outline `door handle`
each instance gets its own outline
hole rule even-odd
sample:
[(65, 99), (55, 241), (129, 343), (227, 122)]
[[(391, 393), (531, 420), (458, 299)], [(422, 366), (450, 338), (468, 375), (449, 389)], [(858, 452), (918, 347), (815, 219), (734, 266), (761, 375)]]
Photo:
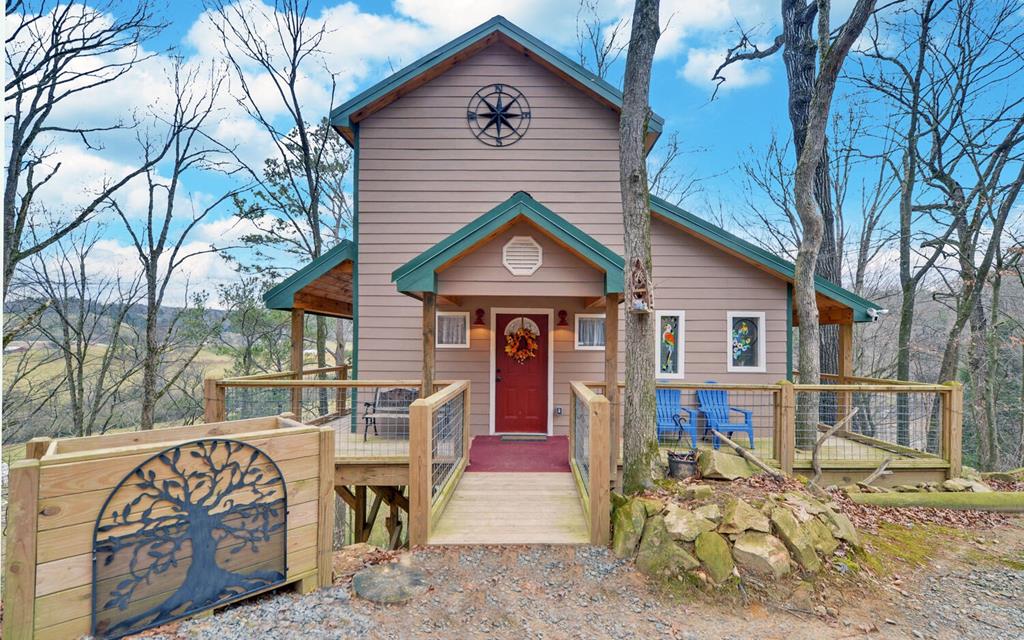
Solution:
[(496, 382), (501, 382), (502, 380), (503, 379), (499, 376), (496, 376), (495, 379)]

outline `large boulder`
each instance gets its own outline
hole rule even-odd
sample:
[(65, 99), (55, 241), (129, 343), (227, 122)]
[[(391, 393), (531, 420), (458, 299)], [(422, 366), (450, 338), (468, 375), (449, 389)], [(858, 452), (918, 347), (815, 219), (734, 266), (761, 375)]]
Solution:
[(709, 531), (701, 534), (697, 537), (695, 547), (696, 554), (704, 566), (713, 582), (722, 583), (732, 575), (734, 564), (729, 545), (725, 538), (715, 532)]
[(632, 557), (641, 539), (647, 517), (645, 505), (640, 500), (632, 499), (615, 510), (613, 521), (613, 532), (612, 549), (614, 554), (620, 558)]
[(676, 578), (686, 571), (697, 568), (700, 564), (697, 559), (674, 541), (667, 528), (664, 517), (656, 516), (649, 519), (645, 525), (636, 560), (638, 570), (648, 575), (666, 578)]
[(786, 503), (794, 507), (798, 514), (798, 520), (804, 521), (809, 518), (805, 516), (814, 516), (825, 512), (829, 508), (817, 500), (810, 496), (793, 491), (783, 493), (783, 498)]
[(771, 521), (777, 535), (782, 540), (796, 562), (807, 572), (815, 573), (821, 569), (821, 563), (817, 556), (811, 537), (790, 511), (783, 507), (777, 507), (772, 510)]
[(767, 517), (740, 498), (729, 499), (722, 516), (722, 521), (719, 527), (719, 531), (724, 534), (738, 534), (748, 530), (752, 530), (766, 533), (770, 532), (770, 525)]
[(659, 514), (663, 511), (665, 506), (664, 502), (656, 498), (650, 497), (640, 497), (635, 498), (644, 506), (647, 516), (651, 517)]
[(790, 556), (782, 542), (774, 536), (764, 533), (748, 531), (740, 535), (735, 541), (733, 547), (733, 555), (737, 564), (756, 573), (771, 575), (778, 579), (790, 571)]
[(832, 554), (838, 547), (839, 543), (832, 534), (828, 526), (821, 520), (817, 518), (810, 518), (804, 525), (812, 541), (813, 546), (818, 553), (828, 556)]
[(942, 488), (948, 492), (961, 492), (969, 490), (972, 482), (964, 478), (951, 478), (946, 480), (942, 484)]
[(716, 523), (721, 522), (722, 516), (721, 510), (717, 504), (712, 503), (693, 509), (693, 513), (698, 516)]
[(844, 541), (856, 548), (861, 548), (861, 542), (859, 534), (854, 526), (847, 516), (832, 509), (828, 509), (825, 513), (818, 516), (828, 527), (834, 537)]
[(697, 464), (701, 477), (715, 479), (734, 480), (738, 478), (747, 478), (756, 474), (758, 470), (741, 457), (715, 450), (701, 450), (698, 456)]
[(976, 480), (968, 480), (969, 484), (969, 490), (973, 492), (984, 493), (993, 492), (992, 488), (983, 482)]
[(663, 520), (669, 532), (673, 539), (681, 541), (692, 542), (703, 532), (714, 530), (716, 526), (713, 521), (700, 517), (691, 511), (675, 505), (670, 505)]
[(677, 492), (680, 497), (686, 500), (706, 500), (712, 497), (714, 490), (710, 485), (704, 484), (690, 484), (686, 485), (680, 485)]

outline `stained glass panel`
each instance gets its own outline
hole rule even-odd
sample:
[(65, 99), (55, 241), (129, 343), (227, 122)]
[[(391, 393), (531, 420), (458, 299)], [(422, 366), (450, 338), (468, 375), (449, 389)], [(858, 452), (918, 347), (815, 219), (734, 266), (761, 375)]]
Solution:
[(679, 316), (673, 315), (665, 315), (660, 318), (659, 356), (659, 373), (666, 374), (679, 374), (679, 348), (680, 344), (679, 335)]
[(760, 318), (754, 317), (738, 317), (732, 317), (731, 340), (731, 361), (733, 367), (747, 367), (752, 368), (760, 366), (759, 359), (759, 342)]

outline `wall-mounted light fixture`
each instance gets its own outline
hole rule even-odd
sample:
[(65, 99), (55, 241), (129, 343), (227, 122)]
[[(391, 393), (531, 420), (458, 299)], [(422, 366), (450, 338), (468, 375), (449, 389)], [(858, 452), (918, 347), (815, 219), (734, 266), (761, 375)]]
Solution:
[(557, 326), (562, 327), (568, 327), (567, 315), (567, 311), (563, 310), (558, 310), (558, 316), (559, 320)]
[(484, 319), (485, 310), (481, 308), (475, 309), (475, 319), (472, 326), (477, 327), (485, 327), (486, 323)]

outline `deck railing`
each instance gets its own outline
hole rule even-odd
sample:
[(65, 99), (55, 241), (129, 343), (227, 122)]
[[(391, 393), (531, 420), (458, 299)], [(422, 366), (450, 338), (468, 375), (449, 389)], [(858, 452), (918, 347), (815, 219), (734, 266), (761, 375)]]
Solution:
[[(852, 419), (819, 447), (819, 459), (825, 469), (874, 469), (887, 458), (893, 459), (893, 467), (939, 469), (952, 478), (961, 474), (962, 387), (957, 383), (933, 384), (847, 376), (841, 385), (839, 376), (824, 374), (819, 385), (780, 382), (776, 384), (725, 384), (658, 381), (657, 389), (679, 390), (678, 414), (685, 425), (695, 413), (698, 447), (710, 447), (712, 443), (706, 416), (701, 412), (697, 392), (702, 389), (716, 389), (726, 392), (729, 406), (750, 412), (754, 436), (753, 453), (788, 473), (811, 468), (814, 445), (823, 432), (856, 409)], [(669, 449), (689, 449), (691, 444), (689, 431), (672, 429), (659, 432), (659, 445)], [(600, 382), (578, 383), (596, 393), (602, 393), (605, 385)], [(745, 433), (735, 432), (735, 442), (749, 448), (749, 438)], [(621, 456), (621, 440), (612, 442)], [(733, 420), (740, 422), (740, 412), (734, 412)], [(621, 405), (610, 409), (619, 412), (621, 422)]]
[[(302, 379), (298, 379), (290, 372), (221, 379), (207, 379), (205, 383), (205, 418), (207, 422), (214, 422), (278, 414), (291, 411), (305, 424), (331, 425), (335, 431), (337, 458), (343, 459), (407, 461), (409, 446), (410, 405), (418, 395), (420, 380), (348, 380), (346, 367), (331, 367), (304, 371)], [(438, 383), (435, 388), (440, 388), (449, 383)]]
[(410, 407), (409, 476), (410, 487), (409, 506), (410, 521), (409, 536), (410, 545), (427, 544), (431, 530), (443, 512), (468, 462), (470, 437), (470, 381), (463, 380), (450, 383), (427, 398), (414, 401)]
[(611, 469), (609, 452), (611, 445), (610, 407), (607, 398), (597, 394), (584, 383), (572, 382), (570, 388), (571, 392), (569, 442), (570, 466), (573, 472), (588, 526), (591, 543), (601, 545), (608, 543), (610, 529), (610, 509)]

